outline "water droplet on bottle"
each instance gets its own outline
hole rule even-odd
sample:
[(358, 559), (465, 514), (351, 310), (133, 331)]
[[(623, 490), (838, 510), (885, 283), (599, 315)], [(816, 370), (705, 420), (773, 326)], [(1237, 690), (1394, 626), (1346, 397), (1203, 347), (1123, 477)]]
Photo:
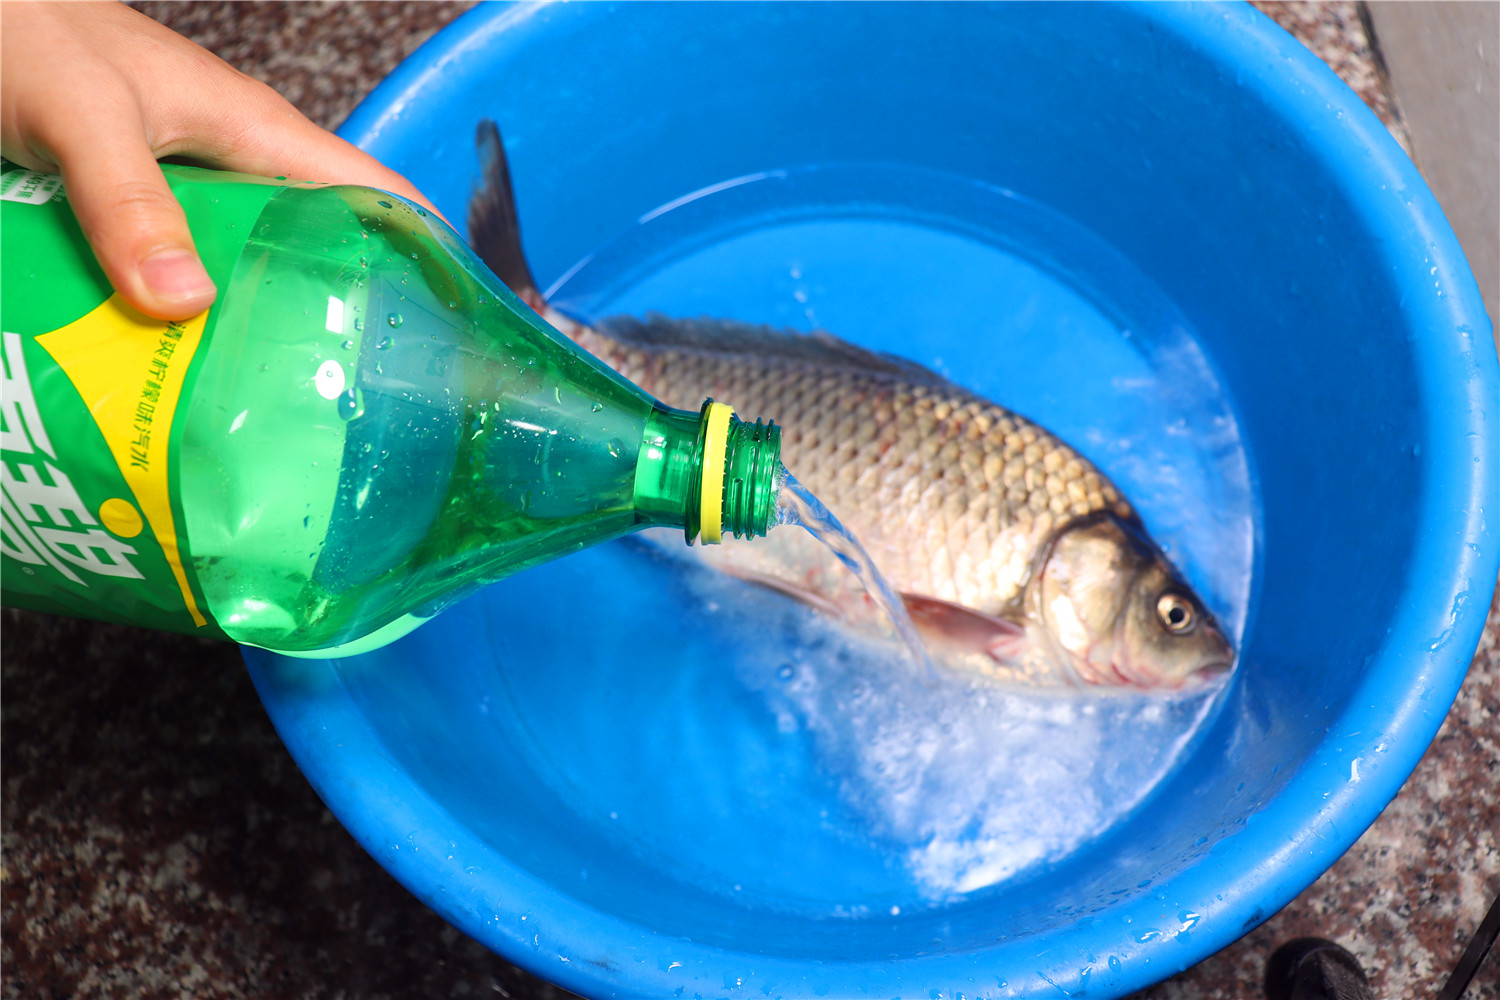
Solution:
[(591, 407), (591, 411), (596, 413), (602, 411), (603, 407), (603, 404), (599, 402), (594, 402)]
[(399, 328), (404, 321), (403, 316), (398, 312), (392, 312), (387, 315), (387, 321), (390, 327), (395, 328)]
[(388, 336), (381, 339), (376, 345), (376, 350), (389, 350), (394, 344), (394, 339)]
[(363, 331), (363, 322), (361, 317), (356, 317), (353, 322), (353, 326), (356, 332)]
[(351, 350), (354, 346), (354, 339), (347, 339), (342, 342), (342, 349), (347, 350)]
[(368, 267), (368, 259), (364, 256), (360, 256), (358, 260), (358, 266), (362, 268)]
[(420, 216), (425, 218), (428, 214), (425, 209), (418, 206), (416, 210)]
[(381, 200), (376, 203), (381, 207), (388, 209), (393, 208), (392, 203), (384, 200)]
[(363, 415), (364, 409), (362, 394), (357, 387), (351, 387), (339, 395), (337, 401), (337, 412), (341, 419), (348, 421)]
[(607, 449), (612, 458), (619, 458), (624, 450), (624, 444), (619, 438), (613, 438), (607, 444)]

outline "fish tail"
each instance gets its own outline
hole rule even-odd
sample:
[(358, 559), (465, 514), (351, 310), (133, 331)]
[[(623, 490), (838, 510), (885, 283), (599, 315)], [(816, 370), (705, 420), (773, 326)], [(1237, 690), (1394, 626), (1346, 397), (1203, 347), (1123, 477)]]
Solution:
[(545, 309), (546, 303), (530, 271), (522, 246), (518, 218), (506, 155), (497, 126), (492, 120), (482, 118), (475, 131), (481, 169), (480, 183), (469, 203), (468, 222), (471, 245), (483, 262), (519, 297), (539, 313)]

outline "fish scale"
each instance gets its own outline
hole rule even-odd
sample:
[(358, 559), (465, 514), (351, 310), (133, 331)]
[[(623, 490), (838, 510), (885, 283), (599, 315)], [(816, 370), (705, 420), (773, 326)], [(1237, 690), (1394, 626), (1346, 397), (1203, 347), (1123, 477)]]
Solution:
[[(1011, 608), (1030, 574), (1035, 555), (1062, 523), (1104, 511), (1133, 520), (1132, 507), (1103, 475), (1072, 448), (1026, 418), (980, 398), (927, 370), (869, 355), (890, 370), (860, 369), (859, 354), (839, 349), (822, 362), (809, 350), (794, 358), (779, 357), (764, 348), (796, 334), (745, 325), (649, 317), (645, 322), (620, 318), (594, 330), (548, 308), (546, 317), (583, 347), (670, 406), (694, 408), (708, 395), (732, 401), (745, 412), (774, 413), (783, 427), (782, 452), (785, 465), (860, 537), (896, 590), (952, 601), (992, 615)], [(791, 572), (780, 571), (785, 555), (760, 540), (753, 546), (727, 546), (720, 558), (805, 583), (809, 573), (806, 557), (790, 560)], [(857, 588), (830, 561), (818, 578), (836, 591)], [(691, 350), (659, 347), (674, 340), (691, 344)], [(715, 326), (723, 333), (717, 341), (705, 339)]]

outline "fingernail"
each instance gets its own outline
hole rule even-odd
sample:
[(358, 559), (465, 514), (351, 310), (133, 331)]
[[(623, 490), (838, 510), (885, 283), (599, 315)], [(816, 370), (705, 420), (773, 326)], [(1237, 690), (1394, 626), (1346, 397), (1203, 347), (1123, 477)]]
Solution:
[(216, 288), (197, 256), (191, 252), (180, 248), (166, 248), (149, 255), (140, 262), (139, 269), (143, 280), (150, 291), (159, 298), (175, 303), (191, 303), (203, 300), (211, 301), (216, 292)]

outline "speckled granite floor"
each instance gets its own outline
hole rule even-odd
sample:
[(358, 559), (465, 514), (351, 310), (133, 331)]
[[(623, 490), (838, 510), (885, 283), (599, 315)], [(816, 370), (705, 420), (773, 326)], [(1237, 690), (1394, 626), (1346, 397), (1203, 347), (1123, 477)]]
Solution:
[[(233, 647), (6, 610), (0, 630), (0, 723), (3, 727), (0, 993), (6, 998), (299, 998), (560, 997), (566, 994), (500, 960), (450, 928), (363, 854), (313, 794), (272, 731)], [(1218, 1000), (1258, 997), (1262, 963), (1277, 943), (1311, 932), (1341, 940), (1370, 968), (1378, 997), (1393, 999), (1434, 996), (1500, 883), (1500, 606), (1495, 604), (1470, 674), (1438, 737), (1405, 789), (1353, 849), (1311, 888), (1239, 943), (1138, 996), (1139, 1000)], [(331, 127), (395, 64), (468, 3), (141, 3), (139, 7), (277, 88), (317, 121)], [(1258, 4), (1338, 71), (1407, 143), (1354, 2)], [(1470, 998), (1500, 998), (1500, 959), (1492, 955), (1469, 990)]]

